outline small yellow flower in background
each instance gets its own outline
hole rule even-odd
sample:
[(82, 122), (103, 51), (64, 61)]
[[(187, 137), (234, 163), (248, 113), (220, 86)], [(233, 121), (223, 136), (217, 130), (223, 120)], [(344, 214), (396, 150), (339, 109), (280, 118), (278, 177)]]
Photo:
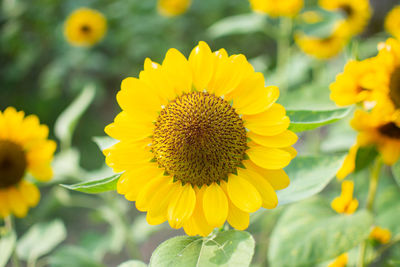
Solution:
[(298, 13), (302, 8), (304, 4), (303, 0), (278, 0), (280, 1), (272, 0), (249, 0), (251, 7), (254, 11), (267, 14), (272, 17), (280, 17), (278, 16), (292, 17), (298, 14)]
[(296, 151), (291, 147), (297, 140), (297, 136), (288, 129), (290, 121), (283, 106), (275, 103), (279, 95), (279, 89), (274, 86), (266, 86), (263, 74), (257, 73), (243, 55), (228, 55), (224, 48), (213, 53), (205, 42), (201, 42), (192, 51), (188, 60), (177, 49), (170, 49), (161, 65), (148, 59), (145, 60), (144, 69), (137, 78), (126, 78), (121, 85), (121, 90), (117, 95), (117, 101), (122, 110), (112, 123), (105, 128), (106, 133), (120, 142), (103, 151), (106, 157), (106, 163), (116, 172), (123, 172), (117, 184), (117, 191), (130, 201), (135, 201), (137, 209), (147, 213), (148, 224), (156, 225), (168, 220), (170, 226), (177, 229), (183, 227), (187, 234), (206, 236), (216, 227), (220, 227), (227, 221), (233, 227), (240, 230), (247, 228), (249, 223), (249, 214), (261, 208), (273, 209), (279, 204), (275, 191), (288, 187), (290, 180), (283, 169), (296, 155)]
[(56, 142), (47, 139), (49, 131), (47, 126), (41, 125), (37, 116), (31, 115), (24, 117), (24, 112), (21, 111), (17, 112), (13, 107), (9, 107), (3, 112), (0, 111), (0, 219), (12, 214), (20, 218), (26, 216), (29, 207), (36, 206), (40, 198), (40, 193), (36, 186), (23, 178), (27, 171), (38, 180), (43, 182), (51, 179), (53, 174), (50, 164), (56, 147)]
[(331, 263), (326, 267), (345, 267), (347, 265), (348, 261), (348, 254), (346, 253), (341, 254), (339, 257), (338, 257)]
[(336, 11), (343, 12), (345, 16), (345, 20), (339, 21), (336, 27), (336, 30), (341, 32), (344, 35), (350, 35), (348, 36), (356, 35), (360, 33), (364, 30), (367, 25), (372, 14), (372, 11), (368, 0), (319, 0), (319, 5), (323, 8), (329, 11)]
[(386, 31), (390, 33), (390, 34), (398, 39), (400, 39), (400, 5), (396, 6), (388, 13), (388, 14), (385, 19), (385, 27)]
[(330, 36), (324, 38), (309, 36), (303, 33), (297, 33), (295, 36), (295, 41), (299, 48), (306, 54), (314, 57), (318, 59), (328, 59), (333, 57), (339, 54), (343, 49), (350, 39), (346, 35), (341, 35), (338, 31), (334, 31)]
[(388, 165), (392, 165), (400, 158), (400, 128), (394, 122), (385, 120), (378, 114), (361, 110), (356, 110), (353, 118), (351, 122), (351, 125), (358, 133), (356, 144), (352, 147), (342, 166), (337, 175), (340, 180), (349, 174), (354, 171), (355, 166), (356, 154), (359, 147), (363, 147), (371, 145), (375, 145), (378, 151), (382, 156), (383, 162)]
[(92, 46), (102, 40), (106, 32), (107, 28), (107, 23), (106, 19), (103, 14), (98, 11), (92, 9), (86, 8), (80, 8), (71, 13), (67, 19), (64, 25), (64, 35), (66, 39), (71, 45), (78, 46)]
[(374, 89), (379, 87), (386, 78), (381, 66), (377, 61), (376, 58), (370, 58), (362, 61), (350, 60), (344, 68), (344, 71), (336, 76), (336, 80), (330, 86), (331, 93), (330, 96), (331, 100), (335, 102), (339, 106), (346, 106), (367, 101), (374, 101), (376, 92)]
[(390, 241), (391, 237), (391, 232), (387, 229), (382, 228), (377, 226), (375, 226), (372, 230), (370, 234), (370, 238), (375, 240), (382, 244), (386, 244)]
[(314, 24), (320, 22), (324, 19), (318, 12), (314, 11), (308, 11), (301, 13), (298, 18), (301, 21), (308, 24)]
[(191, 4), (191, 0), (158, 0), (158, 5), (157, 5), (159, 13), (165, 16), (177, 16), (182, 14), (186, 12), (190, 6)]
[(339, 213), (352, 214), (355, 212), (358, 207), (358, 203), (359, 204), (357, 199), (353, 199), (354, 183), (351, 181), (344, 181), (343, 183), (342, 181), (342, 186), (341, 195), (333, 200), (331, 204), (332, 209)]

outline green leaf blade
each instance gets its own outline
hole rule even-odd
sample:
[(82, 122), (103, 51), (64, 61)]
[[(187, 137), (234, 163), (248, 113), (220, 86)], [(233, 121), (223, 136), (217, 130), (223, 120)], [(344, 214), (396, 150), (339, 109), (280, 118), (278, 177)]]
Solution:
[(244, 267), (249, 266), (254, 252), (255, 244), (254, 240), (250, 234), (244, 231), (231, 230), (220, 232), (211, 238), (207, 238), (183, 236), (176, 237), (168, 240), (161, 244), (154, 252), (151, 258), (149, 266), (151, 267), (162, 266), (187, 267), (208, 266), (212, 267), (217, 266), (235, 267), (236, 266)]
[(71, 185), (60, 185), (70, 190), (72, 190), (90, 194), (94, 194), (101, 193), (109, 191), (115, 191), (117, 186), (118, 179), (119, 179), (121, 175), (117, 174), (110, 177), (105, 178), (86, 182), (83, 182)]
[(0, 267), (5, 267), (12, 254), (16, 241), (16, 234), (12, 231), (9, 232), (5, 234), (0, 237)]
[(289, 128), (289, 130), (296, 132), (300, 132), (312, 130), (319, 127), (333, 123), (337, 121), (346, 117), (352, 110), (352, 108), (336, 108), (338, 109), (324, 110), (288, 110), (287, 113), (291, 121)]
[(277, 192), (279, 203), (279, 205), (283, 205), (302, 200), (310, 197), (322, 191), (335, 176), (345, 158), (345, 154), (327, 154), (329, 155), (311, 156), (299, 156), (295, 158), (285, 170), (290, 178), (290, 186)]

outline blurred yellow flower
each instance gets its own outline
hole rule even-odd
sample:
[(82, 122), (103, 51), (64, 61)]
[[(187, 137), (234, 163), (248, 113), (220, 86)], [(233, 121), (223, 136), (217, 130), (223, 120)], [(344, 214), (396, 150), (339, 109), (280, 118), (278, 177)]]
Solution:
[(353, 118), (351, 122), (352, 127), (358, 132), (357, 141), (355, 145), (350, 149), (349, 153), (337, 175), (340, 180), (349, 174), (354, 171), (356, 155), (358, 148), (371, 145), (375, 145), (378, 151), (382, 156), (383, 162), (388, 165), (392, 165), (400, 158), (400, 129), (394, 122), (385, 120), (377, 113), (360, 110), (356, 110)]
[(341, 196), (337, 197), (331, 202), (331, 206), (335, 211), (339, 213), (352, 214), (355, 212), (358, 207), (358, 203), (359, 204), (357, 199), (353, 199), (354, 183), (351, 181), (343, 181), (341, 187), (342, 185)]
[(9, 107), (3, 112), (0, 111), (0, 210), (0, 219), (12, 214), (18, 217), (22, 217), (26, 216), (29, 207), (36, 206), (40, 197), (40, 193), (36, 186), (30, 182), (23, 179), (27, 171), (39, 181), (47, 181), (51, 179), (53, 174), (50, 164), (56, 147), (56, 142), (47, 139), (49, 130), (47, 126), (40, 124), (37, 116), (33, 115), (25, 117), (22, 111), (17, 112), (13, 107)]
[(362, 32), (367, 25), (371, 16), (372, 12), (369, 2), (369, 0), (319, 0), (319, 5), (323, 8), (330, 11), (336, 11), (343, 12), (345, 16), (344, 20), (339, 21), (336, 27), (336, 30), (341, 32), (342, 35), (356, 35)]
[(348, 37), (341, 35), (339, 32), (335, 31), (328, 37), (324, 38), (309, 36), (305, 34), (300, 33), (295, 34), (295, 41), (299, 48), (305, 53), (318, 59), (328, 59), (333, 57), (340, 53), (344, 47), (348, 42)]
[(278, 0), (280, 1), (272, 0), (249, 0), (251, 7), (254, 11), (267, 14), (272, 17), (280, 17), (278, 16), (292, 17), (296, 15), (302, 8), (304, 4), (303, 0)]
[(345, 267), (347, 265), (348, 261), (348, 254), (346, 253), (341, 254), (339, 257), (338, 257), (331, 263), (327, 266), (330, 267)]
[(107, 28), (107, 23), (106, 19), (103, 14), (95, 10), (87, 8), (80, 8), (71, 13), (67, 19), (64, 25), (64, 35), (66, 39), (71, 45), (78, 46), (91, 46), (99, 42), (104, 36), (106, 32)]
[(330, 85), (331, 94), (330, 95), (331, 100), (335, 102), (339, 106), (345, 106), (363, 102), (366, 101), (374, 101), (376, 98), (374, 89), (379, 87), (386, 78), (385, 74), (382, 70), (381, 65), (377, 62), (376, 58), (370, 58), (362, 61), (350, 60), (344, 68), (344, 71), (336, 76), (336, 80)]
[(377, 226), (375, 226), (372, 230), (370, 234), (370, 238), (376, 240), (380, 243), (382, 244), (386, 244), (390, 241), (391, 237), (391, 232), (387, 229), (382, 228)]
[(386, 31), (390, 33), (390, 34), (398, 39), (400, 39), (400, 5), (397, 5), (389, 12), (385, 19), (385, 27)]
[(257, 73), (243, 55), (228, 55), (224, 48), (213, 53), (205, 42), (201, 42), (192, 51), (188, 60), (177, 49), (169, 49), (161, 66), (147, 58), (138, 79), (130, 77), (123, 80), (117, 99), (122, 111), (111, 124), (104, 129), (106, 133), (120, 142), (103, 151), (106, 157), (106, 163), (117, 172), (123, 172), (118, 182), (117, 191), (131, 201), (135, 201), (138, 210), (147, 212), (147, 222), (153, 225), (160, 224), (167, 220), (172, 228), (183, 228), (188, 235), (208, 235), (214, 227), (220, 227), (227, 221), (233, 227), (241, 230), (247, 228), (249, 223), (249, 213), (254, 212), (261, 207), (269, 209), (275, 208), (278, 202), (275, 190), (286, 188), (289, 184), (289, 179), (283, 169), (297, 153), (291, 146), (297, 141), (297, 136), (288, 129), (289, 119), (283, 106), (275, 103), (279, 95), (279, 89), (274, 86), (266, 86), (262, 73)]
[(191, 4), (191, 0), (158, 0), (158, 9), (159, 13), (165, 16), (177, 16), (182, 14), (186, 12), (190, 6)]

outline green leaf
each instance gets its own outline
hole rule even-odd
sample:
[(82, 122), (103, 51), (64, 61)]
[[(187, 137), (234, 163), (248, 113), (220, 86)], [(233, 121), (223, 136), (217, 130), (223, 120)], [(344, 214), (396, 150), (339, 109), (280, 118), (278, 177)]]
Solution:
[(254, 32), (260, 32), (267, 28), (266, 16), (260, 14), (254, 13), (248, 13), (250, 14), (238, 15), (224, 18), (218, 21), (207, 29), (207, 34), (212, 38), (217, 38), (230, 35), (239, 34), (246, 34)]
[(118, 266), (119, 267), (146, 267), (148, 266), (144, 263), (140, 261), (134, 260), (130, 260), (132, 261), (128, 261), (123, 263)]
[(118, 141), (110, 137), (106, 136), (97, 136), (92, 138), (93, 140), (97, 145), (101, 151), (102, 151), (107, 148), (108, 148), (118, 142)]
[(336, 108), (338, 109), (326, 110), (288, 110), (287, 113), (291, 121), (289, 129), (295, 132), (300, 132), (305, 131), (312, 130), (318, 127), (333, 123), (347, 116), (352, 110), (352, 108)]
[(356, 155), (356, 159), (355, 164), (356, 162), (355, 172), (361, 171), (362, 170), (372, 165), (372, 164), (374, 160), (378, 154), (377, 150), (376, 150), (375, 146), (368, 146), (366, 147), (360, 147), (357, 151)]
[(324, 154), (326, 155), (312, 156), (299, 156), (292, 160), (292, 162), (285, 169), (291, 181), (289, 187), (286, 188), (277, 192), (279, 203), (279, 205), (282, 205), (302, 200), (310, 197), (322, 191), (335, 176), (345, 158), (345, 154), (332, 154), (334, 155)]
[(58, 245), (66, 238), (66, 228), (61, 220), (56, 220), (46, 223), (38, 223), (34, 225), (29, 229), (27, 233), (23, 235), (21, 239), (18, 241), (17, 250), (19, 257), (25, 260), (35, 260), (51, 251)]
[(61, 142), (62, 146), (66, 147), (70, 146), (73, 133), (78, 122), (80, 118), (87, 109), (94, 99), (95, 95), (95, 89), (93, 85), (88, 85), (83, 89), (81, 93), (60, 115), (55, 123), (55, 134)]
[(78, 191), (91, 194), (104, 193), (102, 192), (112, 191), (116, 190), (117, 183), (120, 176), (120, 174), (116, 174), (110, 177), (97, 180), (87, 181), (89, 182), (83, 182), (71, 185), (66, 185), (62, 184), (61, 186), (62, 186), (70, 190)]
[(210, 238), (206, 238), (185, 236), (179, 236), (168, 240), (162, 243), (154, 252), (151, 258), (149, 266), (154, 267), (163, 266), (186, 267), (205, 266), (210, 267), (215, 266), (244, 267), (249, 266), (254, 252), (255, 244), (254, 240), (250, 234), (244, 231), (231, 230), (220, 232)]
[(319, 198), (294, 205), (287, 209), (278, 222), (271, 236), (270, 247), (268, 257), (271, 266), (274, 267), (316, 266), (318, 264), (334, 258), (343, 253), (348, 251), (368, 238), (373, 219), (370, 213), (365, 210), (360, 211), (352, 215), (343, 215), (337, 214), (330, 208), (330, 204)]
[(49, 262), (50, 266), (55, 267), (68, 267), (72, 266), (77, 267), (103, 267), (105, 266), (90, 257), (90, 254), (78, 247), (69, 246), (65, 246), (57, 251), (49, 257)]
[(393, 175), (398, 185), (400, 186), (400, 160), (398, 161), (391, 167)]
[(12, 254), (16, 241), (16, 236), (14, 232), (13, 231), (9, 231), (9, 232), (5, 234), (0, 237), (0, 267), (5, 267)]
[(376, 221), (376, 225), (390, 230), (393, 236), (400, 234), (400, 226), (398, 216), (393, 216), (399, 214), (400, 214), (400, 192), (399, 187), (393, 185), (395, 184), (393, 183), (385, 185), (383, 179), (388, 180), (391, 178), (387, 176), (383, 176), (379, 184), (380, 188), (377, 195), (375, 203), (374, 208), (377, 212)]

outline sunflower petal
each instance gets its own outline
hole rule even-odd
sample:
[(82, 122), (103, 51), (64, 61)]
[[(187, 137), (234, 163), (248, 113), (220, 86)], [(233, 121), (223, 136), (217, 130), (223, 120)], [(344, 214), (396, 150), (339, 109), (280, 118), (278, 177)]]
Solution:
[(225, 222), (228, 215), (228, 203), (227, 198), (225, 193), (219, 185), (214, 182), (209, 186), (205, 190), (203, 198), (203, 206), (205, 217), (209, 225), (213, 227), (217, 227), (221, 226)]

